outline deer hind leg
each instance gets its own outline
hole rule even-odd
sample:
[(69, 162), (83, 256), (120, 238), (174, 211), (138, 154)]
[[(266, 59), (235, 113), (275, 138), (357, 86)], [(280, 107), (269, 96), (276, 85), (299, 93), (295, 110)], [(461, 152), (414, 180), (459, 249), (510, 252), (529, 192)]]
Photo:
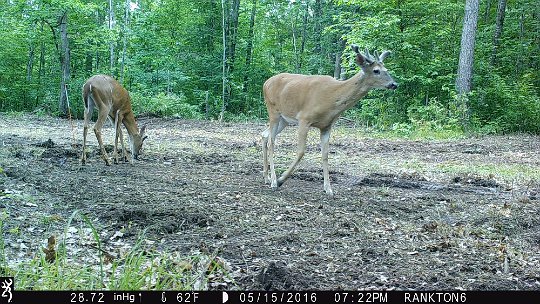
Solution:
[(104, 147), (102, 138), (101, 133), (102, 128), (108, 115), (106, 109), (101, 109), (99, 112), (98, 118), (94, 126), (94, 132), (98, 141), (98, 142), (100, 148), (101, 154), (102, 159), (105, 161), (106, 165), (110, 166), (111, 162), (106, 151)]
[[(262, 134), (262, 140), (263, 162), (263, 175), (265, 183), (271, 183), (271, 178), (269, 174), (269, 164), (268, 160), (269, 142), (269, 137), (271, 133), (271, 127), (269, 126)], [(288, 125), (284, 119), (280, 117), (278, 124), (277, 130), (275, 132), (273, 141), (274, 143), (278, 134)], [(273, 154), (273, 147), (272, 152)], [(273, 155), (272, 160), (273, 162)]]
[(268, 140), (270, 132), (270, 128), (269, 126), (266, 130), (261, 133), (262, 141), (263, 164), (263, 176), (265, 184), (270, 183), (270, 179), (268, 173), (269, 173), (268, 154)]
[(322, 161), (323, 167), (324, 185), (324, 189), (327, 194), (331, 196), (333, 196), (333, 192), (330, 185), (329, 173), (328, 164), (328, 160), (329, 144), (330, 134), (331, 128), (326, 128), (328, 129), (321, 130), (320, 135), (321, 145)]
[(112, 119), (109, 115), (109, 119), (114, 127), (114, 146), (112, 154), (112, 157), (115, 164), (118, 164), (118, 136), (119, 138), (118, 129), (118, 110), (115, 114), (114, 119)]
[(117, 164), (119, 163), (118, 158), (118, 147), (117, 143), (119, 138), (121, 140), (120, 141), (122, 149), (122, 157), (123, 161), (127, 161), (127, 156), (125, 147), (123, 137), (121, 126), (122, 126), (123, 116), (124, 115), (120, 114), (120, 110), (117, 110), (115, 116), (114, 124), (115, 134), (115, 142), (114, 147), (115, 163)]
[(282, 185), (290, 176), (294, 171), (297, 165), (303, 157), (306, 149), (306, 144), (307, 136), (309, 129), (310, 125), (304, 121), (300, 121), (298, 129), (298, 142), (296, 159), (292, 162), (288, 169), (283, 173), (277, 181), (278, 186)]
[(87, 136), (89, 125), (90, 120), (91, 120), (94, 108), (94, 102), (90, 94), (86, 95), (87, 94), (83, 94), (84, 110), (84, 115), (83, 136), (83, 143), (82, 150), (81, 163), (84, 164), (86, 163), (86, 146)]
[(268, 143), (268, 153), (270, 172), (270, 181), (272, 189), (277, 189), (278, 185), (276, 173), (275, 172), (274, 159), (273, 154), (274, 156), (275, 141), (278, 134), (287, 124), (283, 125), (280, 131), (280, 126), (282, 118), (279, 114), (270, 116), (269, 136)]
[(86, 105), (85, 107), (84, 114), (84, 118), (83, 137), (83, 143), (82, 150), (81, 163), (84, 164), (86, 163), (86, 146), (87, 134), (89, 125), (89, 121), (91, 117), (92, 113), (92, 109), (89, 109)]

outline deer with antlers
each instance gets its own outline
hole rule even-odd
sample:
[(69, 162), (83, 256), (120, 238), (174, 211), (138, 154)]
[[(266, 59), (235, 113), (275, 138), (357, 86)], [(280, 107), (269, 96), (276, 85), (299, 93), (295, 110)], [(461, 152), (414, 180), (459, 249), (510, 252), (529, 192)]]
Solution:
[[(333, 196), (329, 178), (328, 159), (330, 132), (334, 123), (344, 111), (351, 108), (372, 89), (377, 88), (395, 89), (399, 86), (392, 78), (383, 64), (383, 60), (389, 55), (390, 51), (384, 51), (380, 56), (375, 52), (374, 57), (367, 50), (364, 55), (359, 52), (359, 46), (352, 44), (351, 48), (355, 53), (357, 64), (361, 67), (361, 71), (351, 78), (345, 81), (339, 81), (329, 76), (315, 75), (311, 76), (305, 75), (282, 73), (269, 78), (263, 85), (263, 92), (269, 118), (269, 126), (262, 134), (263, 166), (263, 174), (266, 183), (270, 183), (272, 188), (276, 189), (288, 179), (305, 153), (307, 134), (310, 127), (317, 127), (320, 131), (320, 136), (323, 168), (324, 190), (328, 195)], [(296, 158), (285, 172), (278, 178), (276, 176), (273, 157), (276, 137), (288, 124), (298, 124), (298, 142)]]
[(94, 126), (94, 131), (101, 151), (101, 155), (106, 164), (110, 166), (111, 162), (104, 147), (101, 132), (103, 126), (107, 117), (113, 123), (115, 132), (114, 137), (114, 143), (113, 158), (115, 163), (118, 163), (118, 153), (117, 148), (118, 138), (120, 138), (122, 148), (123, 160), (128, 160), (127, 155), (122, 134), (121, 125), (122, 123), (128, 132), (131, 149), (131, 156), (130, 161), (133, 165), (133, 160), (137, 159), (146, 136), (144, 136), (146, 125), (139, 130), (131, 105), (131, 100), (128, 91), (123, 87), (112, 77), (105, 75), (95, 75), (88, 79), (83, 86), (82, 94), (84, 103), (84, 117), (83, 148), (81, 162), (86, 164), (86, 144), (87, 132), (94, 108), (98, 109), (98, 117)]

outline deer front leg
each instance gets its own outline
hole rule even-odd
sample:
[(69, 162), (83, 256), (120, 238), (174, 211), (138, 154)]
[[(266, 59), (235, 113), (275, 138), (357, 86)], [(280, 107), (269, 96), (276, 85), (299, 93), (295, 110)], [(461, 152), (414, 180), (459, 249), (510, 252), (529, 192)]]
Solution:
[(331, 196), (333, 196), (333, 192), (330, 185), (329, 171), (328, 164), (329, 142), (330, 136), (330, 132), (331, 128), (329, 126), (327, 129), (321, 130), (320, 135), (321, 144), (322, 160), (323, 167), (324, 185), (324, 189), (327, 194)]
[[(121, 122), (119, 125), (118, 131), (122, 149), (122, 158), (124, 162), (126, 162), (130, 161), (128, 158), (127, 150), (126, 150), (124, 141), (123, 136), (122, 128), (121, 127)], [(132, 163), (133, 163), (132, 159), (131, 162)]]
[(119, 110), (117, 110), (115, 114), (114, 123), (113, 121), (114, 129), (114, 146), (113, 155), (114, 163), (117, 164), (119, 163), (118, 156), (118, 139), (120, 134), (119, 133)]
[[(125, 117), (121, 114), (119, 109), (116, 114), (115, 121), (115, 151), (117, 151), (116, 146), (116, 142), (119, 137), (122, 149), (122, 160), (127, 163), (128, 159), (128, 158), (123, 137), (122, 128), (122, 123)], [(116, 163), (118, 163), (118, 160), (116, 160)]]
[(111, 166), (111, 162), (106, 151), (104, 147), (102, 138), (101, 134), (101, 130), (103, 126), (106, 116), (101, 115), (101, 111), (100, 114), (94, 126), (94, 132), (98, 141), (99, 147), (100, 145), (101, 156), (103, 160), (104, 160), (107, 166)]
[(300, 120), (298, 130), (298, 142), (296, 159), (292, 162), (288, 169), (281, 175), (277, 182), (278, 186), (282, 185), (290, 176), (294, 171), (294, 170), (304, 155), (306, 149), (306, 145), (307, 135), (310, 127), (308, 123)]

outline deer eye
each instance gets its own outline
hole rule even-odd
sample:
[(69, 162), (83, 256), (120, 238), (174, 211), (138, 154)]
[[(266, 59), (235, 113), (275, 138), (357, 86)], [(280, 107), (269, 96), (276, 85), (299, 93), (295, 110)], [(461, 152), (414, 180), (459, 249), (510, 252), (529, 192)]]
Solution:
[(380, 75), (380, 70), (376, 69), (372, 71), (374, 72), (373, 73), (378, 75), (379, 73)]

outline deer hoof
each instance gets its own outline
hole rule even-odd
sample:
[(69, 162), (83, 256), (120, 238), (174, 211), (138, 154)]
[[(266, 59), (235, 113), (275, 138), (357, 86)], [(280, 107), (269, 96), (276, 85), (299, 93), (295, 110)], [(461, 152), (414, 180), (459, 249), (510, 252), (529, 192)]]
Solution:
[(325, 191), (326, 194), (331, 197), (334, 197), (334, 194), (331, 188), (326, 188)]

